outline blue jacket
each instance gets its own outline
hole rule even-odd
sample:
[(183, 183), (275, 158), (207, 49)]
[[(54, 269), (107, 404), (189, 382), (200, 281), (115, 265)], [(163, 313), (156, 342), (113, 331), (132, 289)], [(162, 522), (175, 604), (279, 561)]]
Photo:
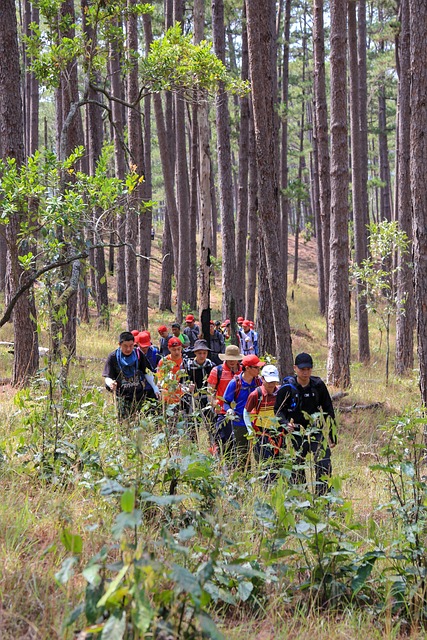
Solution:
[(236, 376), (229, 383), (224, 393), (224, 407), (225, 411), (231, 408), (231, 403), (236, 403), (234, 410), (238, 417), (238, 418), (232, 422), (237, 426), (246, 426), (243, 417), (244, 410), (249, 394), (254, 391), (257, 387), (261, 385), (262, 380), (258, 377), (254, 378), (251, 383), (247, 383), (242, 377), (242, 372), (238, 377), (240, 380), (240, 389), (236, 398)]

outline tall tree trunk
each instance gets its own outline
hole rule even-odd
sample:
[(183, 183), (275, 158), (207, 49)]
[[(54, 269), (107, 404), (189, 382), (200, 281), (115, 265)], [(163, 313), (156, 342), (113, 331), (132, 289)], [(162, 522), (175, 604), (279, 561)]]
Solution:
[(367, 89), (367, 46), (366, 23), (366, 0), (358, 0), (358, 21), (357, 25), (358, 33), (358, 67), (359, 89), (358, 93), (359, 99), (359, 132), (362, 162), (361, 163), (361, 195), (362, 203), (365, 219), (365, 242), (367, 246), (367, 226), (369, 222), (368, 188), (367, 190), (368, 178), (368, 136), (367, 103), (368, 98)]
[[(16, 9), (14, 0), (4, 0), (2, 7), (2, 22), (0, 28), (0, 147), (2, 158), (14, 158), (18, 168), (24, 164), (24, 132), (23, 109), (20, 91), (20, 66), (17, 33)], [(23, 386), (38, 369), (38, 336), (36, 322), (36, 310), (31, 289), (21, 296), (15, 306), (13, 313), (14, 345), (14, 357), (12, 377), (12, 386)], [(18, 237), (20, 232), (20, 223), (25, 220), (23, 209), (10, 214), (9, 222), (6, 228), (6, 239), (8, 251), (9, 268), (8, 270), (10, 292), (12, 296), (25, 277), (20, 266), (19, 259)]]
[[(98, 320), (99, 325), (108, 328), (109, 326), (109, 308), (108, 289), (104, 247), (99, 247), (94, 249), (94, 260), (95, 294), (97, 308)], [(94, 176), (96, 172), (96, 167), (102, 152), (103, 140), (103, 125), (101, 108), (97, 104), (89, 103), (86, 108), (87, 110), (87, 137), (89, 144), (89, 169), (90, 175)], [(88, 0), (81, 0), (82, 13), (83, 17), (83, 25), (87, 40), (95, 47), (97, 43), (95, 41), (96, 35), (94, 32), (92, 25), (88, 24), (86, 17), (89, 8)], [(88, 97), (94, 102), (102, 102), (102, 95), (90, 87)], [(98, 228), (97, 223), (102, 212), (99, 208), (95, 208), (93, 213), (94, 223), (94, 229)], [(98, 232), (93, 238), (94, 244), (99, 245), (104, 241), (102, 235)], [(91, 80), (97, 81), (96, 77)]]
[[(401, 0), (400, 9), (400, 18), (401, 30), (398, 45), (398, 63), (397, 67), (399, 71), (397, 147), (398, 151), (397, 174), (397, 196), (396, 200), (397, 218), (401, 230), (405, 231), (412, 244), (411, 189), (409, 166), (410, 160), (410, 122), (406, 116), (410, 111), (410, 41), (409, 18), (409, 0)], [(398, 310), (396, 321), (396, 345), (395, 372), (400, 375), (412, 370), (414, 365), (414, 334), (415, 318), (413, 276), (413, 270), (410, 264), (412, 255), (399, 252), (398, 259), (399, 269), (397, 273), (397, 288)]]
[(272, 311), (278, 366), (282, 372), (292, 371), (292, 356), (291, 339), (286, 294), (283, 290), (281, 281), (277, 276), (281, 269), (279, 237), (275, 232), (279, 227), (279, 190), (276, 139), (277, 131), (275, 113), (277, 96), (275, 22), (275, 1), (271, 0), (266, 3), (262, 0), (246, 0), (250, 78), (251, 77), (258, 180), (259, 214), (260, 228), (265, 250), (268, 283), (270, 290)]
[[(136, 254), (138, 237), (138, 217), (142, 200), (142, 186), (139, 182), (127, 199), (126, 224), (125, 237), (126, 241), (125, 258), (126, 284), (127, 314), (127, 325), (129, 330), (137, 329), (141, 327), (140, 303), (138, 295), (138, 279)], [(138, 175), (143, 175), (142, 127), (138, 104), (136, 104), (138, 94), (138, 66), (134, 56), (138, 48), (137, 15), (132, 11), (137, 0), (128, 0), (129, 15), (127, 19), (127, 43), (129, 59), (129, 69), (127, 79), (127, 101), (135, 104), (135, 108), (130, 108), (127, 115), (128, 123), (129, 148), (132, 162)]]
[(249, 124), (249, 177), (248, 200), (248, 256), (247, 279), (246, 294), (245, 317), (251, 320), (255, 315), (255, 301), (257, 277), (257, 270), (259, 250), (258, 247), (259, 242), (258, 217), (258, 188), (257, 169), (255, 145), (253, 115), (251, 112)]
[[(69, 61), (66, 71), (61, 72), (57, 109), (61, 109), (62, 113), (57, 119), (57, 125), (61, 127), (56, 133), (59, 140), (59, 158), (63, 162), (74, 149), (84, 143), (83, 127), (81, 113), (78, 107), (79, 100), (78, 83), (78, 71), (77, 60)], [(58, 354), (60, 343), (57, 336), (63, 334), (62, 345), (66, 351), (60, 355), (69, 357), (75, 354), (76, 350), (77, 306), (78, 276), (81, 271), (81, 263), (73, 263), (68, 267), (64, 269), (62, 277), (65, 285), (58, 300), (55, 304), (54, 316), (58, 315), (58, 305), (63, 304), (67, 307), (67, 320), (64, 328), (53, 321), (53, 350)], [(75, 13), (73, 0), (64, 0), (60, 8), (59, 25), (60, 37), (75, 38)], [(79, 163), (81, 171), (89, 173), (88, 159), (85, 155)], [(57, 233), (65, 239), (65, 246), (68, 246), (67, 231), (60, 228)], [(68, 360), (62, 371), (62, 378), (66, 377), (68, 370)]]
[[(189, 254), (190, 250), (189, 237), (190, 230), (189, 219), (189, 194), (188, 167), (186, 143), (185, 110), (185, 102), (183, 96), (176, 92), (174, 96), (175, 118), (175, 128), (176, 162), (175, 167), (177, 200), (179, 219), (179, 254), (177, 278), (177, 306), (176, 317), (178, 322), (182, 322), (183, 304), (189, 301)], [(183, 24), (184, 14), (184, 0), (174, 0), (174, 21)]]
[(267, 273), (267, 266), (265, 248), (263, 236), (261, 235), (258, 244), (258, 293), (257, 316), (256, 324), (257, 328), (259, 349), (261, 354), (270, 354), (276, 357), (276, 343), (273, 323), (269, 322), (265, 322), (265, 318), (268, 318), (271, 312), (272, 304), (271, 296)]
[[(362, 163), (368, 159), (362, 159), (362, 151), (360, 131), (359, 79), (356, 13), (356, 0), (348, 0), (349, 67), (350, 77), (350, 107), (351, 141), (352, 196), (354, 232), (355, 262), (359, 267), (367, 257), (366, 226), (366, 215), (364, 207), (362, 184)], [(368, 362), (370, 358), (368, 315), (366, 296), (363, 285), (359, 280), (356, 284), (356, 300), (358, 335), (358, 350), (360, 362)]]
[[(32, 60), (28, 59), (25, 44), (24, 51), (23, 61), (25, 72), (24, 110), (25, 116), (25, 145), (26, 155), (33, 155), (39, 146), (39, 83), (33, 72), (28, 69)], [(39, 9), (32, 3), (28, 0), (24, 1), (24, 32), (26, 36), (31, 36), (30, 23), (39, 24)]]
[[(198, 144), (200, 168), (199, 172), (200, 192), (199, 230), (200, 234), (200, 277), (199, 316), (202, 320), (202, 331), (206, 337), (210, 337), (209, 326), (203, 326), (209, 324), (210, 314), (211, 273), (212, 235), (212, 209), (210, 179), (211, 171), (211, 166), (209, 148), (209, 128), (207, 96), (199, 94), (201, 98), (198, 111)], [(197, 44), (204, 38), (204, 23), (205, 13), (204, 0), (194, 0), (194, 39)]]
[[(221, 220), (222, 259), (222, 317), (230, 318), (232, 325), (236, 318), (236, 299), (235, 295), (236, 285), (235, 273), (236, 269), (235, 248), (235, 236), (233, 202), (233, 189), (231, 163), (230, 123), (229, 119), (228, 96), (222, 84), (217, 92), (216, 103), (217, 145), (218, 159), (219, 189)], [(224, 0), (212, 0), (212, 14), (214, 47), (217, 57), (225, 63), (225, 38), (224, 15)]]
[(379, 153), (380, 177), (382, 184), (380, 188), (380, 202), (381, 220), (386, 220), (391, 221), (392, 217), (391, 186), (390, 169), (388, 151), (387, 131), (386, 106), (385, 85), (381, 84), (378, 91), (378, 101)]
[(330, 57), (331, 65), (331, 251), (328, 318), (329, 334), (329, 346), (327, 368), (327, 375), (329, 383), (337, 387), (346, 388), (350, 385), (350, 317), (348, 269), (349, 257), (348, 216), (348, 151), (346, 67), (347, 51), (346, 4), (339, 0), (331, 0), (331, 53)]
[(326, 318), (328, 312), (330, 260), (330, 227), (331, 205), (330, 162), (328, 132), (328, 121), (326, 91), (325, 68), (324, 24), (323, 13), (324, 9), (323, 0), (314, 0), (313, 42), (314, 64), (314, 82), (315, 122), (316, 130), (315, 134), (318, 152), (319, 194), (319, 200), (321, 224), (319, 231), (321, 233), (325, 280), (324, 284), (325, 298), (326, 303), (324, 310)]
[(423, 405), (427, 407), (427, 308), (426, 304), (427, 294), (427, 175), (425, 169), (427, 165), (427, 109), (426, 95), (427, 79), (427, 39), (426, 35), (427, 27), (427, 4), (422, 0), (409, 0), (410, 14), (410, 51), (411, 55), (410, 64), (411, 76), (410, 109), (411, 118), (410, 129), (410, 170), (412, 209), (415, 304), (417, 321), (418, 347), (418, 353), (420, 368), (420, 386)]
[(291, 6), (292, 0), (286, 0), (284, 16), (284, 33), (281, 94), (284, 113), (281, 124), (280, 174), (281, 195), (280, 196), (281, 217), (280, 224), (281, 246), (281, 259), (283, 284), (286, 294), (288, 289), (288, 239), (289, 217), (289, 200), (286, 192), (288, 185), (288, 113), (289, 91), (289, 44), (290, 34)]
[[(124, 180), (126, 172), (126, 162), (124, 136), (124, 125), (122, 104), (118, 101), (113, 99), (111, 102), (111, 116), (113, 124), (114, 160), (115, 170), (115, 174), (118, 179)], [(111, 93), (113, 97), (119, 100), (123, 100), (125, 96), (123, 84), (121, 77), (121, 56), (119, 44), (117, 40), (113, 38), (109, 45), (109, 57), (111, 84)], [(120, 304), (126, 304), (126, 285), (125, 262), (125, 246), (123, 245), (117, 249), (117, 285), (116, 290), (117, 302)], [(125, 222), (126, 218), (125, 214), (119, 214), (118, 219), (116, 221), (118, 243), (123, 243), (125, 239)], [(122, 25), (117, 17), (114, 22), (115, 29), (122, 30)]]
[[(236, 289), (236, 311), (240, 316), (243, 312), (245, 307), (246, 275), (246, 246), (248, 226), (248, 167), (249, 163), (248, 159), (249, 133), (249, 97), (246, 95), (240, 98), (240, 120), (239, 143), (238, 184), (237, 216), (236, 225), (236, 281), (239, 285)], [(247, 41), (246, 18), (245, 12), (243, 12), (242, 33), (242, 47), (241, 76), (242, 80), (248, 80), (248, 56)]]
[(322, 239), (320, 208), (319, 183), (319, 175), (318, 171), (319, 167), (318, 148), (316, 134), (316, 125), (313, 119), (315, 120), (316, 114), (310, 103), (308, 103), (310, 107), (309, 112), (308, 124), (311, 124), (311, 139), (309, 138), (313, 151), (310, 155), (311, 194), (312, 205), (313, 209), (315, 225), (314, 224), (317, 253), (317, 270), (318, 298), (319, 312), (324, 317), (326, 308), (325, 285), (324, 262)]

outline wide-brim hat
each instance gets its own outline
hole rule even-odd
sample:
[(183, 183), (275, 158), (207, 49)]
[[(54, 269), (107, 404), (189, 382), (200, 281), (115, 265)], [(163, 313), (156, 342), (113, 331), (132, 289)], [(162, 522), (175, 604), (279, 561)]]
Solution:
[(210, 349), (208, 346), (207, 342), (203, 339), (199, 339), (195, 341), (193, 346), (192, 348), (193, 352), (195, 352), (199, 350), (203, 350), (210, 351)]
[(218, 354), (219, 359), (223, 361), (231, 360), (235, 360), (238, 361), (242, 360), (244, 356), (243, 355), (240, 351), (239, 347), (235, 345), (228, 345), (225, 350), (225, 353), (221, 354), (222, 353)]

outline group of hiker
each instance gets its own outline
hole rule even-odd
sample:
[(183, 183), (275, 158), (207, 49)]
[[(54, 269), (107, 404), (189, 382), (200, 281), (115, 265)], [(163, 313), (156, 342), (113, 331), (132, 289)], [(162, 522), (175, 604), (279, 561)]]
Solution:
[[(108, 356), (103, 373), (106, 386), (114, 395), (120, 421), (127, 418), (141, 409), (147, 399), (168, 405), (174, 413), (184, 415), (188, 428), (189, 438), (196, 439), (197, 424), (205, 424), (210, 438), (210, 451), (223, 457), (227, 464), (245, 470), (248, 466), (252, 449), (256, 461), (268, 461), (270, 469), (266, 477), (271, 480), (275, 477), (275, 468), (280, 453), (290, 444), (295, 452), (290, 480), (295, 484), (305, 483), (304, 461), (309, 452), (313, 453), (316, 473), (316, 491), (320, 496), (328, 491), (327, 479), (331, 474), (331, 448), (336, 445), (335, 416), (331, 398), (324, 382), (318, 377), (312, 375), (313, 361), (309, 354), (300, 352), (295, 359), (293, 375), (281, 379), (276, 366), (261, 361), (258, 356), (258, 340), (254, 327), (240, 317), (241, 327), (237, 330), (239, 345), (231, 344), (227, 336), (228, 320), (216, 325), (212, 320), (210, 331), (210, 347), (203, 337), (193, 315), (188, 314), (183, 332), (178, 323), (172, 323), (170, 332), (165, 324), (158, 328), (160, 340), (159, 347), (153, 345), (149, 331), (125, 331), (120, 334), (118, 348)], [(216, 331), (223, 339), (217, 337)]]

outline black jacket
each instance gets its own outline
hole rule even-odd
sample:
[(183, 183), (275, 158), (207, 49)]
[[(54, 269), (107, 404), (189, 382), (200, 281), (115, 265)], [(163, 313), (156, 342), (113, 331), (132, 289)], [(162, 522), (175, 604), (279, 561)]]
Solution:
[[(310, 423), (308, 416), (321, 412), (325, 418), (329, 416), (334, 421), (335, 415), (331, 397), (325, 384), (321, 378), (316, 376), (311, 376), (309, 384), (303, 388), (297, 381), (297, 376), (290, 376), (285, 378), (282, 385), (277, 393), (275, 407), (275, 413), (283, 424), (287, 424), (292, 418), (295, 425), (300, 425), (306, 428)], [(336, 436), (331, 424), (330, 437), (335, 443)]]

